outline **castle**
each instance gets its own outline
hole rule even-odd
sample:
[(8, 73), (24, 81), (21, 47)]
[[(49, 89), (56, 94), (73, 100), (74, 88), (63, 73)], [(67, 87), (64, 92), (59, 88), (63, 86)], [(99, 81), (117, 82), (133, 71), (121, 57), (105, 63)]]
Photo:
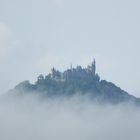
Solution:
[(75, 68), (71, 67), (73, 66), (71, 65), (70, 69), (67, 70), (62, 73), (57, 70), (54, 68), (52, 70), (51, 75), (50, 75), (52, 79), (60, 80), (58, 79), (65, 80), (70, 79), (75, 77), (77, 78), (81, 78), (79, 79), (84, 78), (87, 76), (90, 76), (95, 77), (96, 73), (96, 63), (95, 58), (92, 63), (90, 64), (92, 65), (88, 65), (87, 68), (83, 68), (80, 66), (79, 65)]
[[(71, 64), (70, 68), (63, 72), (61, 72), (57, 70), (54, 68), (52, 68), (51, 73), (46, 76), (45, 78), (48, 79), (46, 78), (52, 79), (58, 81), (62, 81), (78, 79), (82, 80), (83, 78), (83, 80), (88, 78), (89, 79), (98, 79), (98, 80), (100, 79), (98, 75), (96, 73), (96, 63), (95, 59), (94, 59), (91, 64), (86, 67), (87, 68), (82, 68), (82, 67), (78, 65), (76, 68), (73, 68)], [(42, 80), (44, 79), (43, 75), (40, 75), (38, 78), (38, 80)]]

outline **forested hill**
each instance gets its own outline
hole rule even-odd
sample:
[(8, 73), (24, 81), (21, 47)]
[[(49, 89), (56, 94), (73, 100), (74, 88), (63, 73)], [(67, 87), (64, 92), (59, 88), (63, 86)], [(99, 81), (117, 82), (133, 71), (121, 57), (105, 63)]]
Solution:
[(117, 103), (126, 102), (128, 101), (133, 102), (139, 104), (139, 99), (129, 94), (114, 84), (105, 80), (101, 80), (99, 76), (96, 72), (96, 64), (95, 59), (92, 63), (85, 68), (80, 67), (82, 66), (78, 66), (75, 68), (71, 67), (63, 72), (61, 72), (52, 67), (52, 72), (45, 76), (41, 75), (37, 78), (37, 81), (33, 84), (32, 84), (28, 81), (21, 82), (11, 91), (18, 94), (30, 94), (30, 93), (34, 94), (38, 94), (42, 96), (43, 98), (48, 97), (55, 97), (64, 96), (68, 97), (72, 96), (76, 94), (82, 95), (86, 95), (92, 100), (96, 100), (102, 102), (107, 102), (116, 104)]

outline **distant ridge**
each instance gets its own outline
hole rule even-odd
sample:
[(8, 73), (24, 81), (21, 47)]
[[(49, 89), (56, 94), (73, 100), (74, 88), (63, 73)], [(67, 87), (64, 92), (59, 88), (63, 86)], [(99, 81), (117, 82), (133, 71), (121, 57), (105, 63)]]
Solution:
[(79, 65), (75, 68), (71, 67), (63, 72), (59, 72), (61, 71), (54, 69), (56, 68), (52, 68), (51, 73), (47, 74), (49, 75), (43, 76), (42, 74), (38, 76), (37, 81), (33, 84), (32, 84), (28, 81), (24, 81), (17, 85), (14, 89), (10, 91), (10, 94), (15, 93), (19, 95), (24, 95), (32, 93), (33, 94), (37, 94), (43, 97), (57, 97), (61, 96), (70, 97), (78, 93), (80, 95), (87, 95), (91, 100), (95, 101), (111, 103), (116, 104), (124, 102), (131, 102), (136, 104), (140, 104), (140, 99), (133, 96), (129, 94), (125, 91), (118, 87), (114, 84), (105, 80), (101, 80), (99, 76), (96, 72), (96, 63), (95, 58), (92, 63), (85, 68), (83, 68)]

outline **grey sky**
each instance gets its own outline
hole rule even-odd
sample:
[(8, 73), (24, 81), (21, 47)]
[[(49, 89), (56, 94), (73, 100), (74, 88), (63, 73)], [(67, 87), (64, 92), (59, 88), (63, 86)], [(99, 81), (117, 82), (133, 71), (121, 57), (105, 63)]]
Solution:
[(71, 63), (75, 66), (79, 64), (84, 67), (91, 62), (95, 56), (97, 63), (97, 71), (102, 78), (113, 82), (131, 94), (135, 95), (140, 97), (140, 90), (139, 86), (140, 78), (140, 66), (139, 62), (140, 56), (139, 54), (140, 50), (140, 17), (139, 19), (140, 11), (139, 7), (140, 3), (138, 0), (115, 0), (117, 1), (109, 0), (101, 0), (97, 1), (89, 0), (24, 0), (5, 0), (0, 2), (0, 62), (1, 66), (0, 71), (0, 85), (1, 93), (13, 87), (19, 82), (28, 79), (33, 82), (40, 73), (47, 74), (53, 66), (61, 70), (69, 67)]

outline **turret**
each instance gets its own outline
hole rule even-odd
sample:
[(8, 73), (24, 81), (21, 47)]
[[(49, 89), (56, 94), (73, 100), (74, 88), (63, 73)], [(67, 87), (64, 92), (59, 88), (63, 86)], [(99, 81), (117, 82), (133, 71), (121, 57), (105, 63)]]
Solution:
[(44, 76), (42, 74), (38, 76), (38, 81), (44, 80)]
[(88, 72), (89, 72), (93, 74), (95, 77), (96, 71), (96, 63), (95, 58), (92, 63), (91, 64), (90, 66), (89, 64), (87, 68)]
[(51, 79), (52, 77), (54, 79), (56, 75), (56, 71), (55, 68), (52, 68), (51, 71), (52, 71), (51, 75)]
[(95, 59), (94, 59), (91, 66), (92, 72), (95, 76), (96, 70), (96, 63)]

